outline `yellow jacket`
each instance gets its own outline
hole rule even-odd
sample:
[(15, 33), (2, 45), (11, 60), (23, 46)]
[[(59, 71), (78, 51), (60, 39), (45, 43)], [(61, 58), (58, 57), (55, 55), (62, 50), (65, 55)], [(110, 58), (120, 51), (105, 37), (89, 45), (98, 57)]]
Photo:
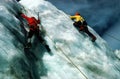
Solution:
[(71, 19), (75, 19), (75, 22), (81, 21), (80, 22), (86, 21), (79, 15), (74, 15), (76, 16), (70, 16)]

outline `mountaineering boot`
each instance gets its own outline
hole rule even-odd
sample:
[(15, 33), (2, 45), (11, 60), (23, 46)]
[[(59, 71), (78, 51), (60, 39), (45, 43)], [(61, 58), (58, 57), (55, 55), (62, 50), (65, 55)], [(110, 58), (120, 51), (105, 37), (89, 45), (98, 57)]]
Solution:
[(95, 36), (92, 36), (92, 42), (95, 42), (96, 38)]
[(48, 45), (45, 45), (46, 48), (48, 53), (52, 56), (53, 54), (51, 51), (51, 50)]

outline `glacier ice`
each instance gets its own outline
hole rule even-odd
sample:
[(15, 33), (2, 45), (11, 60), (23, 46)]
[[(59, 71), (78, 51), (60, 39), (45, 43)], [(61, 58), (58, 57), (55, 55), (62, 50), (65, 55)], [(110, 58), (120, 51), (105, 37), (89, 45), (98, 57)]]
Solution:
[[(87, 79), (85, 78), (92, 79), (119, 79), (120, 77), (120, 65), (118, 57), (115, 55), (119, 53), (115, 53), (111, 50), (104, 40), (94, 31), (88, 26), (91, 32), (95, 34), (97, 36), (97, 40), (96, 43), (92, 43), (87, 35), (83, 33), (79, 33), (73, 26), (72, 23), (74, 23), (70, 20), (69, 16), (60, 10), (59, 10), (49, 2), (42, 0), (21, 0), (19, 5), (15, 0), (1, 0), (2, 2), (0, 5), (0, 69), (0, 79), (27, 79), (31, 76), (35, 79)], [(21, 9), (21, 5), (24, 6), (24, 13), (28, 15), (29, 16), (35, 16), (37, 19), (37, 12), (40, 12), (40, 18), (43, 26), (46, 31), (46, 34), (45, 39), (52, 50), (52, 51), (54, 55), (52, 56), (51, 57), (48, 53), (44, 53), (46, 52), (43, 45), (39, 44), (40, 43), (37, 39), (33, 41), (33, 48), (30, 50), (24, 50), (23, 46), (25, 39), (25, 35), (23, 31), (23, 29), (20, 25), (20, 22), (18, 18), (15, 17), (19, 16), (17, 14)], [(72, 65), (71, 61), (84, 73), (86, 77), (83, 76), (79, 70), (74, 66)], [(70, 62), (66, 56), (70, 58)], [(35, 58), (36, 57), (38, 58), (37, 62)]]

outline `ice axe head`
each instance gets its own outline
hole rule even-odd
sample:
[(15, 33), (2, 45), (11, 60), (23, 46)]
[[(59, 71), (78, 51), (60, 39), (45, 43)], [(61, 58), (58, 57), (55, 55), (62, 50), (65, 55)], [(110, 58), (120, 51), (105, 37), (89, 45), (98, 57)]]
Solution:
[(37, 15), (39, 20), (39, 17), (40, 19), (39, 14), (40, 12), (35, 10), (34, 11)]

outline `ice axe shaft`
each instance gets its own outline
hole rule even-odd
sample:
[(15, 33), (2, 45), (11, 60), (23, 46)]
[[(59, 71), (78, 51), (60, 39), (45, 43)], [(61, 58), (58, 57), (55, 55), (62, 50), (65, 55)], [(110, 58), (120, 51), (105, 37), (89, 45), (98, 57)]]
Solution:
[(34, 11), (37, 15), (39, 20), (39, 17), (40, 19), (39, 14), (41, 12), (39, 12), (35, 10)]
[(39, 19), (40, 18), (39, 13), (41, 12), (37, 12), (38, 18)]

